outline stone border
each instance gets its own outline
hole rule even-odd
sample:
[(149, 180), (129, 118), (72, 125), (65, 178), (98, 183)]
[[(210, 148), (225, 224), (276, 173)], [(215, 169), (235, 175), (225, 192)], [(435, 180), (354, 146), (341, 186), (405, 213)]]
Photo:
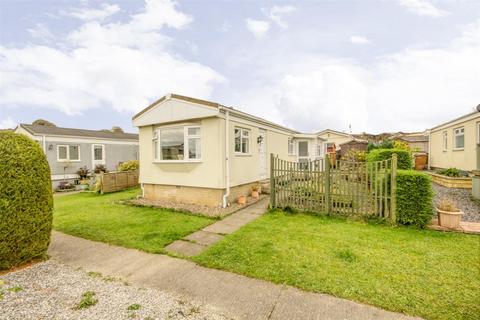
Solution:
[(452, 188), (472, 189), (472, 178), (470, 177), (450, 177), (431, 172), (426, 172), (432, 176), (432, 180), (433, 182), (445, 187)]

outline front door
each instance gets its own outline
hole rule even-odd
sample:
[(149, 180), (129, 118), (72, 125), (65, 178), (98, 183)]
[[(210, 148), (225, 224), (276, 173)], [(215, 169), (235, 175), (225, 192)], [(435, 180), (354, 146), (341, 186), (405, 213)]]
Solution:
[(260, 179), (266, 179), (267, 177), (267, 166), (266, 145), (266, 141), (267, 137), (266, 130), (260, 129), (259, 132), (258, 144), (259, 160), (259, 173)]
[(308, 141), (298, 141), (298, 162), (301, 163), (307, 163), (309, 160), (309, 148)]

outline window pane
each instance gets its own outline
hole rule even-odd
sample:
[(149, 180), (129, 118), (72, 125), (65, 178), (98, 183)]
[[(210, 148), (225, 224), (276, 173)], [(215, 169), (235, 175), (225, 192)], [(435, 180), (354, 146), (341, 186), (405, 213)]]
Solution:
[(153, 142), (154, 158), (154, 159), (158, 160), (159, 150), (159, 144), (157, 139), (156, 138)]
[(241, 152), (244, 153), (249, 153), (249, 139), (247, 138), (242, 138)]
[(200, 159), (201, 157), (201, 147), (200, 138), (190, 138), (188, 139), (189, 153), (189, 159)]
[(188, 128), (188, 135), (200, 135), (200, 128)]
[(241, 152), (241, 144), (240, 131), (239, 129), (235, 129), (235, 152)]
[(103, 150), (102, 146), (94, 146), (94, 160), (100, 161), (103, 160)]
[(176, 128), (174, 129), (165, 129), (161, 130), (160, 134), (161, 154), (161, 160), (184, 160), (184, 128)]
[(463, 134), (461, 135), (457, 135), (455, 138), (455, 147), (458, 148), (464, 148), (464, 136)]
[(247, 130), (242, 130), (242, 132), (243, 136), (248, 137), (249, 135), (249, 131)]
[(77, 146), (69, 146), (69, 152), (70, 160), (79, 160), (79, 147)]
[(58, 148), (58, 159), (65, 160), (67, 159), (67, 148), (65, 146), (61, 146), (59, 147)]

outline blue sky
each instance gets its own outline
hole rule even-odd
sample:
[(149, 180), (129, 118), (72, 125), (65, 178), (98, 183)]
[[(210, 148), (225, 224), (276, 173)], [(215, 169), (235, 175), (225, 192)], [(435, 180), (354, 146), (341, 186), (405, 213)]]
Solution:
[(216, 101), (305, 132), (312, 132), (328, 128), (358, 132), (411, 131), (422, 130), (471, 111), (480, 101), (480, 1), (438, 1), (416, 0), (368, 1), (155, 1), (12, 1), (0, 0), (0, 128), (15, 126), (19, 122), (28, 123), (38, 118), (50, 120), (59, 126), (100, 129), (118, 125), (129, 131), (135, 131), (131, 124), (131, 116), (166, 93), (172, 92)]

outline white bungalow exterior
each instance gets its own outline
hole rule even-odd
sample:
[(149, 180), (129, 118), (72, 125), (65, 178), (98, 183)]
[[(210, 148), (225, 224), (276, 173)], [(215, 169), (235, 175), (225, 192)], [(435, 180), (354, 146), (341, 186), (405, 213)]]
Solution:
[(139, 142), (140, 180), (145, 198), (153, 200), (162, 199), (213, 206), (226, 206), (240, 195), (248, 195), (252, 186), (270, 177), (269, 155), (273, 153), (284, 159), (301, 162), (323, 157), (325, 149), (324, 140), (316, 134), (304, 134), (243, 112), (217, 103), (174, 94), (170, 94), (161, 98), (133, 117), (133, 125), (139, 128)]

